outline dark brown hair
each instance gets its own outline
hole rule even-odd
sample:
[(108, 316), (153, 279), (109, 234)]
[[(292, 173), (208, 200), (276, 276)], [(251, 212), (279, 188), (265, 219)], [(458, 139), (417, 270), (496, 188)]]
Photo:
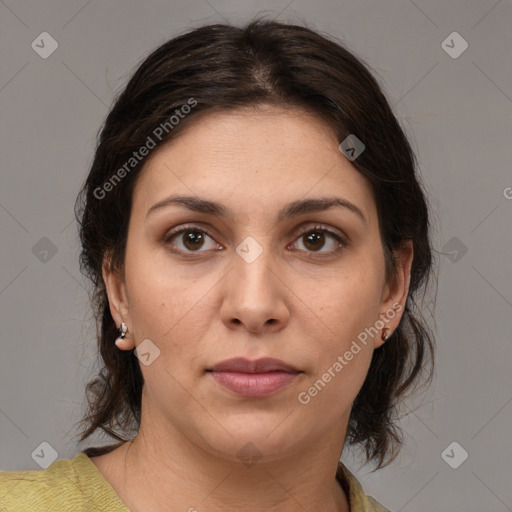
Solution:
[[(308, 111), (328, 123), (341, 142), (350, 134), (355, 134), (365, 145), (365, 151), (351, 163), (371, 182), (375, 197), (388, 280), (394, 274), (395, 264), (392, 252), (405, 240), (412, 239), (414, 252), (409, 293), (400, 324), (385, 344), (374, 352), (367, 377), (353, 404), (347, 431), (346, 443), (363, 447), (367, 461), (376, 461), (379, 469), (395, 459), (404, 440), (396, 421), (398, 406), (409, 391), (417, 389), (426, 367), (427, 383), (432, 379), (434, 347), (433, 337), (416, 300), (422, 288), (424, 293), (433, 269), (433, 253), (429, 236), (429, 211), (411, 147), (377, 82), (365, 65), (340, 43), (306, 27), (257, 19), (242, 28), (219, 24), (200, 27), (170, 40), (151, 53), (138, 68), (114, 103), (101, 131), (91, 170), (77, 200), (76, 210), (82, 247), (80, 259), (81, 269), (93, 283), (92, 302), (97, 320), (101, 372), (87, 386), (88, 411), (82, 421), (80, 442), (98, 430), (123, 442), (131, 438), (140, 426), (142, 378), (138, 360), (131, 351), (121, 351), (113, 344), (118, 332), (110, 311), (102, 274), (102, 260), (109, 254), (114, 269), (122, 272), (133, 188), (147, 156), (126, 166), (137, 151), (152, 139), (156, 146), (174, 138), (188, 126), (200, 121), (200, 113), (215, 109), (224, 111), (267, 104)], [(157, 138), (154, 131), (160, 126), (168, 126), (164, 131)], [(180, 120), (170, 122), (173, 115)]]

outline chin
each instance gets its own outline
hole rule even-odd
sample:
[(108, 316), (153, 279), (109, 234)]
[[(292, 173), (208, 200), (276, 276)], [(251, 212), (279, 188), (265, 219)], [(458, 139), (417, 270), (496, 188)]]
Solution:
[(205, 435), (205, 440), (217, 456), (233, 461), (264, 461), (268, 462), (290, 455), (297, 450), (297, 446), (300, 441), (296, 434), (296, 429), (292, 429), (290, 424), (284, 424), (283, 419), (287, 417), (284, 413), (279, 421), (274, 420), (265, 422), (255, 418), (252, 422), (246, 414), (238, 426), (230, 423), (227, 429), (229, 433), (222, 436), (212, 439)]

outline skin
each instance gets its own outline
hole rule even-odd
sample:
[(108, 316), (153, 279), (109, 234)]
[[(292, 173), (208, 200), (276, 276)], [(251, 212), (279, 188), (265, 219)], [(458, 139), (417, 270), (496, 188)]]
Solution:
[[(144, 166), (134, 191), (123, 273), (112, 270), (106, 256), (103, 273), (114, 321), (128, 325), (128, 335), (118, 348), (129, 351), (148, 338), (161, 352), (149, 366), (141, 365), (144, 380), (141, 427), (134, 440), (103, 456), (91, 458), (131, 511), (195, 510), (283, 511), (296, 510), (349, 511), (348, 500), (335, 477), (344, 442), (351, 406), (366, 377), (373, 351), (383, 344), (380, 330), (353, 358), (308, 404), (300, 404), (298, 394), (313, 385), (361, 333), (395, 305), (402, 308), (387, 324), (390, 335), (398, 326), (407, 296), (413, 252), (410, 240), (397, 252), (398, 274), (387, 283), (376, 206), (370, 184), (340, 151), (335, 135), (322, 121), (304, 112), (269, 107), (207, 114), (172, 141), (156, 149)], [(204, 370), (223, 360), (237, 356), (255, 359), (266, 356), (279, 358), (303, 371), (287, 388), (265, 398), (243, 398), (223, 388)], [(343, 197), (359, 207), (367, 223), (347, 208), (337, 207), (278, 220), (277, 213), (288, 203), (302, 198)], [(178, 205), (159, 208), (147, 216), (150, 207), (174, 193), (216, 201), (233, 211), (232, 219), (194, 212)], [(328, 233), (312, 244), (297, 228), (313, 229), (319, 223), (346, 237), (349, 246), (341, 247)], [(182, 234), (164, 242), (170, 229), (191, 224), (208, 232), (201, 243), (189, 244)], [(240, 257), (235, 248), (249, 235), (262, 247), (262, 253), (251, 264)], [(248, 468), (236, 453), (249, 442), (256, 447), (261, 458)], [(192, 259), (171, 250), (173, 242), (176, 250), (188, 251)]]

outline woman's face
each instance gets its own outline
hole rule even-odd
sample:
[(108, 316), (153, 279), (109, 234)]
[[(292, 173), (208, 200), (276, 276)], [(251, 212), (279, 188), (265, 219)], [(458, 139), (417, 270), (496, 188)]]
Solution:
[[(408, 253), (401, 280), (387, 286), (376, 208), (370, 184), (340, 151), (336, 137), (322, 121), (305, 113), (270, 108), (206, 114), (174, 140), (155, 150), (141, 172), (134, 191), (123, 276), (104, 270), (114, 320), (127, 323), (132, 346), (144, 342), (141, 368), (144, 378), (142, 428), (151, 429), (160, 444), (179, 435), (213, 454), (232, 459), (246, 446), (269, 459), (301, 452), (326, 440), (338, 440), (340, 451), (352, 403), (364, 382), (374, 350), (381, 345), (382, 324), (396, 329), (406, 297), (412, 252)], [(254, 360), (266, 357), (277, 358), (299, 370), (296, 374), (277, 374), (286, 384), (279, 389), (259, 387), (254, 396), (249, 396), (260, 376), (246, 376), (247, 386), (236, 391), (221, 384), (222, 374), (209, 371), (216, 363), (236, 357)], [(320, 200), (341, 201), (326, 209)], [(385, 315), (390, 318), (383, 324), (377, 321)]]

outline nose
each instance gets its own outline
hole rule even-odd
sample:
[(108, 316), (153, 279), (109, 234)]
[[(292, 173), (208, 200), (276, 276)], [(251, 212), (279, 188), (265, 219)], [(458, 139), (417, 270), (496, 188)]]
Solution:
[(263, 248), (263, 250), (255, 260), (245, 259), (237, 253), (233, 255), (233, 267), (224, 280), (223, 289), (223, 300), (220, 312), (222, 321), (229, 329), (244, 331), (256, 334), (267, 332), (277, 332), (282, 329), (288, 324), (290, 316), (289, 299), (290, 292), (279, 273), (275, 260), (272, 256), (270, 248)]

